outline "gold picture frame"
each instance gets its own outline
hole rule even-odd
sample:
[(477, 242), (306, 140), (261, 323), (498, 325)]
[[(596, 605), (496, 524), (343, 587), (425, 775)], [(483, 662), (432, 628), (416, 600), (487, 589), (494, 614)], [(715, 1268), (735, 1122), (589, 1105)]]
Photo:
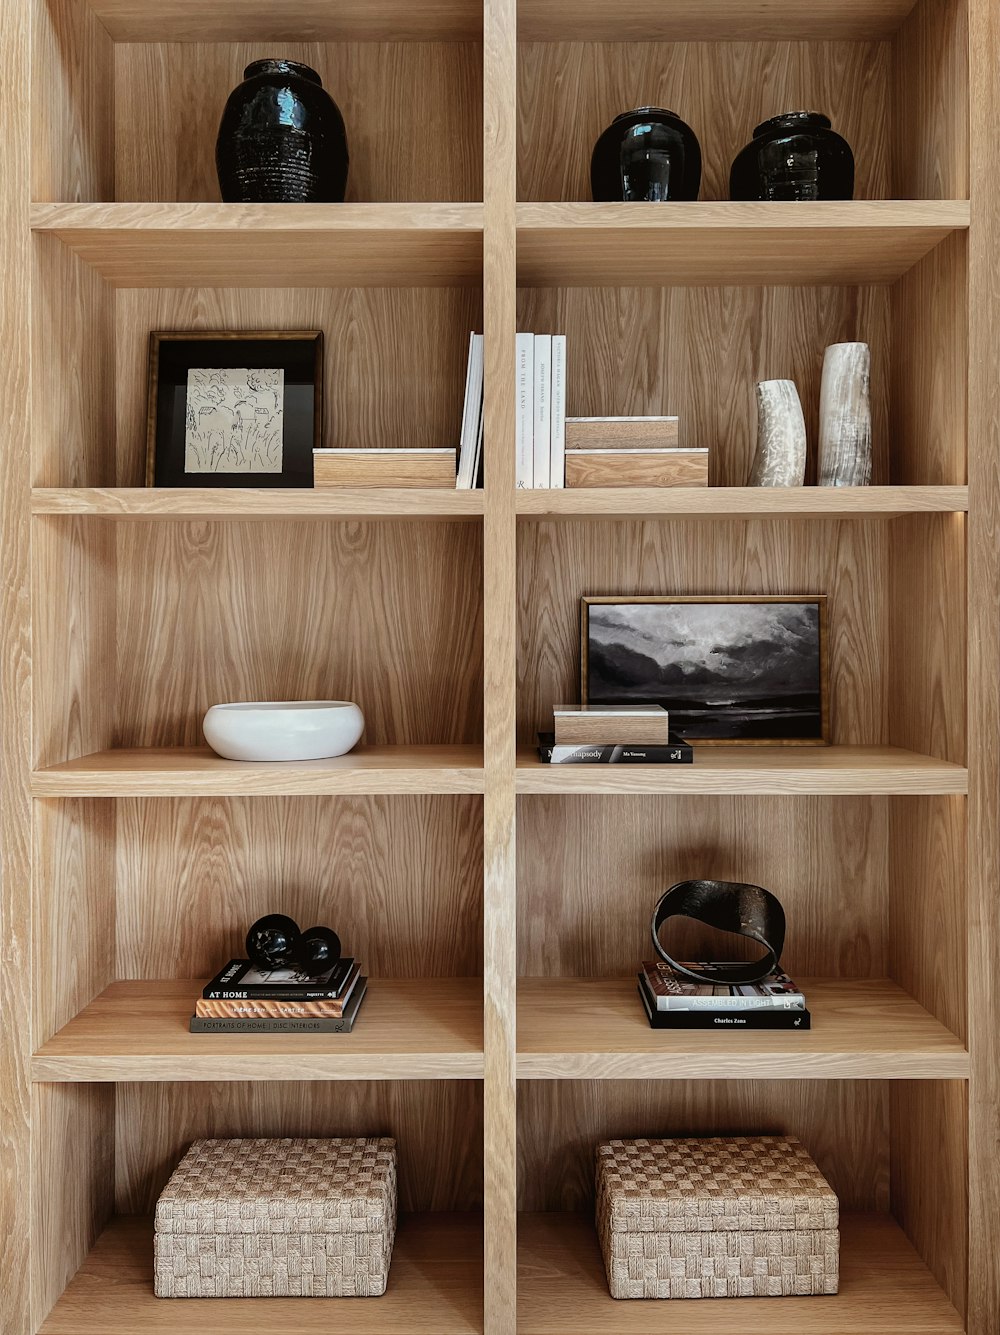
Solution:
[[(662, 685), (655, 694), (633, 681), (622, 689), (622, 696), (615, 703), (658, 703), (669, 709), (671, 730), (700, 746), (807, 746), (830, 745), (831, 737), (827, 595), (720, 595), (586, 596), (581, 601), (580, 643), (581, 649), (581, 702), (586, 703), (611, 703), (611, 687), (606, 679), (596, 688), (591, 662), (594, 627), (593, 609), (603, 607), (693, 606), (736, 607), (752, 605), (816, 607), (816, 690), (753, 696), (749, 695), (750, 668), (746, 667), (745, 705), (737, 711), (733, 703), (718, 703), (718, 714), (713, 717), (711, 695), (719, 695), (722, 682), (717, 675), (710, 680), (706, 666), (704, 697), (693, 711), (691, 699), (671, 701), (668, 685)], [(750, 641), (734, 642), (737, 628), (746, 636), (753, 631), (763, 632), (763, 623), (755, 628), (748, 620), (742, 628), (732, 627), (730, 661), (738, 668), (749, 662)], [(691, 655), (683, 670), (693, 669), (685, 678), (685, 696), (697, 677), (698, 643), (693, 639)], [(733, 720), (732, 735), (719, 735), (724, 725), (713, 718)], [(804, 676), (812, 676), (811, 658), (804, 658), (799, 667)], [(784, 714), (786, 726), (768, 735), (770, 725)], [(815, 718), (818, 724), (816, 734), (799, 732)], [(625, 643), (615, 647), (626, 660), (630, 651)], [(782, 628), (786, 633), (798, 632), (794, 623)], [(637, 628), (619, 627), (624, 637)], [(710, 651), (726, 653), (724, 637), (722, 647)], [(635, 660), (647, 656), (631, 651)], [(710, 735), (697, 736), (700, 727)]]

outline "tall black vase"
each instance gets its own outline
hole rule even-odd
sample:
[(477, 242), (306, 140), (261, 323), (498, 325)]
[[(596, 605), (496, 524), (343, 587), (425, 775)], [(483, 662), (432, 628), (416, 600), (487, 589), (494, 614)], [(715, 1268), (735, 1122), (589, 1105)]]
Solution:
[(243, 81), (230, 95), (223, 114), (216, 147), (216, 161), (222, 197), (225, 202), (269, 203), (278, 202), (343, 202), (346, 189), (349, 159), (344, 121), (335, 102), (323, 88), (320, 76), (307, 65), (285, 60), (258, 60), (246, 67)]
[(697, 199), (700, 187), (702, 164), (700, 145), (692, 129), (674, 113), (660, 108), (644, 107), (619, 115), (599, 138), (593, 152), (591, 166), (592, 195), (595, 201), (656, 202)]
[(854, 196), (855, 163), (850, 144), (832, 129), (830, 119), (820, 113), (800, 111), (774, 117), (756, 127), (752, 142), (735, 159), (730, 174), (730, 198), (735, 201), (801, 201), (850, 200)]

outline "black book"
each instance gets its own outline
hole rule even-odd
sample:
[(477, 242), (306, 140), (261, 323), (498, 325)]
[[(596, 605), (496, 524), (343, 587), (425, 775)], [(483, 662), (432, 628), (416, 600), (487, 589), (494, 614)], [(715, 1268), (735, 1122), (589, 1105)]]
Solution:
[(655, 1006), (655, 1000), (645, 987), (643, 976), (639, 975), (639, 993), (651, 1028), (680, 1030), (709, 1029), (721, 1031), (752, 1030), (809, 1030), (811, 1026), (810, 1012), (806, 1009), (754, 1009), (738, 1011), (658, 1011)]
[(337, 1000), (341, 997), (354, 965), (354, 958), (348, 957), (339, 960), (327, 974), (311, 978), (293, 967), (261, 971), (249, 961), (241, 959), (231, 960), (203, 989), (202, 998), (209, 1000)]
[(273, 1033), (296, 1034), (306, 1033), (327, 1034), (350, 1033), (366, 993), (368, 978), (362, 976), (342, 1018), (338, 1019), (223, 1019), (192, 1016), (190, 1022), (190, 1033)]
[(670, 732), (668, 744), (640, 745), (635, 744), (597, 745), (555, 744), (554, 732), (538, 732), (538, 754), (544, 764), (691, 764), (695, 758), (693, 748), (676, 734)]

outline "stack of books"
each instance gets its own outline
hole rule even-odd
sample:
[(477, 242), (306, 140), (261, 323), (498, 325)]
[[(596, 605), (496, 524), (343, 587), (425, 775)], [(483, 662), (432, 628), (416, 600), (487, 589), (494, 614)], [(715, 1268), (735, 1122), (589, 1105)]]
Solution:
[[(698, 984), (673, 971), (662, 961), (644, 963), (638, 978), (639, 994), (651, 1027), (659, 1029), (706, 1029), (729, 1030), (747, 1029), (808, 1030), (812, 1026), (804, 995), (785, 972), (775, 971), (758, 984)], [(746, 969), (744, 964), (684, 964), (685, 968), (725, 973), (725, 969)]]
[(367, 991), (368, 978), (362, 975), (360, 964), (352, 958), (342, 958), (323, 976), (309, 977), (294, 968), (260, 969), (244, 959), (231, 960), (205, 987), (190, 1022), (191, 1033), (223, 1032), (292, 1033), (350, 1033)]
[(709, 478), (707, 448), (679, 448), (679, 419), (675, 416), (620, 417), (567, 418), (565, 430), (565, 486), (569, 488), (634, 487), (707, 487)]
[(566, 453), (566, 336), (518, 333), (516, 337), (516, 404), (516, 485), (518, 489), (561, 488), (565, 487)]
[(555, 706), (553, 732), (538, 732), (538, 755), (544, 764), (684, 764), (693, 762), (693, 748), (680, 737), (670, 732), (668, 711), (657, 705), (624, 706), (589, 704)]

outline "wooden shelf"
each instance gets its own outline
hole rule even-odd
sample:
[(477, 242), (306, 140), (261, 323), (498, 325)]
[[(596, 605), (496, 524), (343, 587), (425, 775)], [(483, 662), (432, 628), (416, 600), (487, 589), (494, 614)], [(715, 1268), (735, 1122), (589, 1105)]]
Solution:
[(660, 204), (522, 203), (517, 206), (518, 284), (524, 287), (845, 285), (890, 283), (900, 278), (950, 234), (970, 227), (970, 206), (967, 201), (863, 201), (840, 203), (704, 203)]
[(216, 0), (208, 7), (196, 0), (166, 0), (151, 6), (147, 0), (87, 0), (87, 4), (116, 42), (130, 42), (395, 41), (457, 41), (482, 39), (482, 7), (473, 0), (433, 0), (417, 5), (410, 0), (340, 0), (332, 7), (328, 0), (297, 0), (293, 7), (284, 0)]
[(965, 1325), (899, 1227), (888, 1214), (842, 1215), (840, 1291), (837, 1296), (808, 1298), (702, 1300), (698, 1301), (616, 1301), (609, 1296), (604, 1267), (592, 1221), (583, 1215), (522, 1215), (518, 1233), (518, 1335), (704, 1335), (720, 1335), (737, 1329), (744, 1335), (902, 1335), (962, 1335)]
[(965, 794), (968, 789), (968, 772), (964, 767), (898, 748), (841, 746), (821, 747), (700, 747), (692, 765), (553, 765), (541, 763), (533, 750), (518, 754), (516, 789), (521, 794), (625, 793), (722, 794), (936, 795)]
[(324, 287), (467, 286), (482, 281), (482, 204), (385, 204), (291, 205), (98, 203), (94, 204), (37, 204), (30, 209), (32, 230), (56, 237), (115, 287)]
[(802, 979), (812, 1018), (812, 1029), (803, 1033), (751, 1031), (737, 1033), (651, 1030), (641, 1007), (635, 979), (521, 978), (518, 985), (518, 1077), (529, 1079), (753, 1079), (847, 1078), (868, 1079), (967, 1079), (970, 1059), (962, 1042), (894, 983), (889, 981)]
[(287, 490), (281, 489), (167, 488), (34, 488), (32, 495), (32, 514), (150, 520), (351, 519), (480, 520), (484, 511), (483, 490), (355, 488)]
[[(914, 8), (916, 0), (805, 0), (756, 0), (752, 5), (743, 0), (674, 0), (667, 6), (659, 0), (624, 0), (618, 4), (607, 0), (518, 0), (518, 35), (521, 41), (558, 41), (653, 42), (772, 40), (776, 41), (836, 39), (858, 41), (878, 41), (891, 36)], [(115, 0), (104, 0), (105, 8)]]
[(964, 486), (886, 486), (861, 488), (800, 487), (796, 488), (711, 487), (705, 488), (639, 488), (518, 490), (516, 500), (518, 517), (529, 520), (570, 519), (626, 519), (702, 517), (797, 518), (897, 517), (905, 514), (967, 512), (968, 488)]
[(431, 1079), (481, 1079), (483, 1074), (482, 982), (478, 979), (371, 980), (354, 1033), (341, 1035), (249, 1034), (191, 1034), (187, 1025), (206, 980), (119, 981), (110, 986), (33, 1055), (32, 1075), (35, 1082), (184, 1081)]
[(41, 1328), (41, 1335), (206, 1335), (268, 1335), (285, 1330), (317, 1335), (348, 1329), (361, 1335), (410, 1335), (411, 1331), (434, 1335), (478, 1335), (483, 1329), (482, 1217), (468, 1215), (400, 1215), (387, 1293), (381, 1298), (364, 1300), (273, 1298), (258, 1301), (214, 1299), (159, 1300), (153, 1294), (153, 1232), (150, 1218), (119, 1217), (105, 1230)]
[(429, 794), (483, 793), (484, 784), (482, 749), (471, 746), (365, 746), (339, 758), (293, 763), (258, 764), (224, 760), (207, 748), (120, 749), (100, 752), (34, 772), (31, 791), (35, 797), (100, 797)]

